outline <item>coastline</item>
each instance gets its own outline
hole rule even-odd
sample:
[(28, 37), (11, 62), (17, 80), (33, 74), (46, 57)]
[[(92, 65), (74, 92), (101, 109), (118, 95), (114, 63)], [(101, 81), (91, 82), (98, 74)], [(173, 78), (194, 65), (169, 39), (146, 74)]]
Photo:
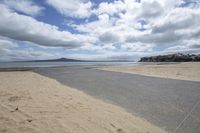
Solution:
[(183, 63), (164, 63), (148, 64), (136, 66), (119, 66), (109, 67), (99, 68), (97, 69), (108, 71), (120, 72), (125, 73), (135, 74), (147, 76), (154, 77), (164, 78), (182, 80), (195, 81), (200, 82), (200, 62), (185, 62)]
[(1, 108), (0, 113), (0, 132), (14, 132), (18, 133), (29, 132), (58, 132), (62, 133), (67, 132), (90, 133), (105, 133), (109, 132), (118, 133), (134, 133), (132, 132), (141, 133), (145, 133), (149, 132), (158, 133), (165, 133), (165, 131), (151, 124), (145, 120), (128, 113), (120, 107), (106, 103), (102, 101), (96, 99), (82, 92), (72, 88), (65, 86), (54, 80), (29, 71), (15, 71), (11, 72), (0, 72), (0, 104)]

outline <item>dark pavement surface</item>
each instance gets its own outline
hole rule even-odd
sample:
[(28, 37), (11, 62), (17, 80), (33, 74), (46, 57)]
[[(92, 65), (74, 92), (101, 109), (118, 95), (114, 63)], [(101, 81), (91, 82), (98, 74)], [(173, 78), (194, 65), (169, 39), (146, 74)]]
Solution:
[(170, 132), (181, 133), (200, 133), (200, 82), (196, 82), (176, 80), (159, 78), (149, 77), (131, 74), (114, 72), (110, 72), (99, 70), (92, 69), (89, 67), (60, 67), (56, 68), (39, 68), (34, 71), (38, 73), (55, 79), (62, 83), (67, 85), (78, 89), (88, 94), (111, 103), (118, 105), (124, 108), (129, 112), (140, 117), (144, 118), (150, 122), (160, 127), (165, 129)]

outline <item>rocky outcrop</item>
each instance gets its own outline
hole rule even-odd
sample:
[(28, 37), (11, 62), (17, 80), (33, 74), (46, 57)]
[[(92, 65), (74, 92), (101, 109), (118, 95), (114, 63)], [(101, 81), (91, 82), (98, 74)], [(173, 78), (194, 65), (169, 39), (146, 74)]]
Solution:
[(200, 53), (199, 55), (189, 54), (185, 54), (179, 53), (177, 54), (161, 55), (157, 56), (145, 57), (141, 58), (139, 62), (183, 62), (196, 61), (200, 61)]

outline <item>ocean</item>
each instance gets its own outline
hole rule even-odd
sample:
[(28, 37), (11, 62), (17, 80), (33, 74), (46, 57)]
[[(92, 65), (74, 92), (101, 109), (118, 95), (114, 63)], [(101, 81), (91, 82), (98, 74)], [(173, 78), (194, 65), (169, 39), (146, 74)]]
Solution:
[(52, 67), (69, 66), (91, 66), (95, 67), (100, 66), (124, 66), (135, 65), (139, 65), (139, 63), (137, 62), (0, 62), (0, 68), (27, 68), (31, 67), (29, 68), (36, 67)]

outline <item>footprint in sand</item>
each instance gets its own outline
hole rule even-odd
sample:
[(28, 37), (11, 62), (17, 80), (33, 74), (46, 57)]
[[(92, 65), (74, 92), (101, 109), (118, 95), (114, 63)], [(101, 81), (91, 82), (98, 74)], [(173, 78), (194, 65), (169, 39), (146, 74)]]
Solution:
[(117, 128), (117, 133), (124, 133), (122, 129), (120, 127), (118, 130)]
[(114, 124), (110, 123), (110, 124), (112, 127), (117, 129), (117, 131), (116, 129), (117, 133), (124, 133), (123, 129), (119, 128), (117, 128)]
[(19, 96), (11, 96), (13, 97), (9, 97), (8, 100), (8, 101), (12, 102), (17, 101), (21, 99)]
[(6, 133), (8, 131), (6, 129), (2, 129), (1, 131), (0, 129), (0, 133)]

